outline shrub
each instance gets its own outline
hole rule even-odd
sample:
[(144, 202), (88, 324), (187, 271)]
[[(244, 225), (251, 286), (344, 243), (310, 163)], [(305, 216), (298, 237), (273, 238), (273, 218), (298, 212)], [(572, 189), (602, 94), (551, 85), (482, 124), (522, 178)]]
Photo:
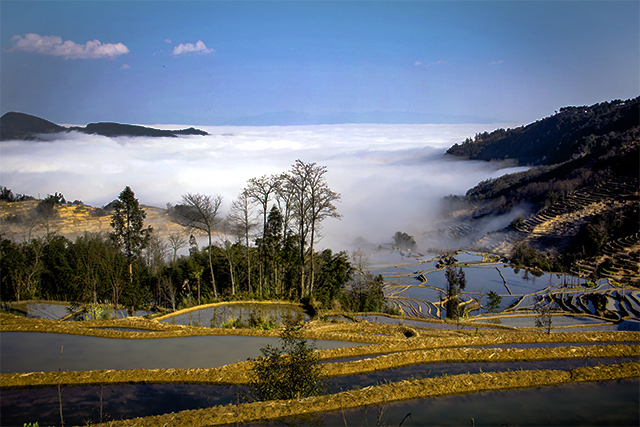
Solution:
[(324, 385), (321, 380), (322, 370), (318, 357), (314, 352), (314, 345), (308, 345), (307, 341), (301, 337), (301, 326), (289, 323), (285, 328), (280, 337), (282, 348), (275, 348), (268, 345), (261, 349), (262, 356), (255, 359), (253, 370), (256, 377), (250, 382), (251, 394), (258, 400), (270, 400), (297, 399), (319, 394), (324, 391)]

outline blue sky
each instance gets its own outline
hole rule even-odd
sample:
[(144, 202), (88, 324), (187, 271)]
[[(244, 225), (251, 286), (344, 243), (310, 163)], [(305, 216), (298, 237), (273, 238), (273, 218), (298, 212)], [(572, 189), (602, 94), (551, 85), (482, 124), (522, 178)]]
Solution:
[(94, 121), (116, 121), (125, 123), (211, 125), (242, 117), (289, 110), (321, 115), (348, 112), (384, 111), (486, 117), (502, 122), (530, 123), (568, 105), (588, 105), (606, 100), (631, 98), (640, 95), (640, 1), (463, 2), (411, 1), (252, 2), (182, 1), (44, 1), (0, 1), (1, 112), (22, 111), (60, 123), (83, 124)]

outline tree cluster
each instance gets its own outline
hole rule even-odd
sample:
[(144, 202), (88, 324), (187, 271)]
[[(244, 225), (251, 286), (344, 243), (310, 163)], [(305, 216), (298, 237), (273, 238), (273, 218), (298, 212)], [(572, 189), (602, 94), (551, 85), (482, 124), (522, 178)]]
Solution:
[[(18, 244), (2, 235), (0, 261), (3, 301), (34, 298), (63, 300), (91, 304), (106, 302), (128, 308), (154, 305), (172, 309), (222, 299), (263, 299), (306, 300), (329, 307), (335, 300), (358, 311), (383, 307), (381, 280), (359, 278), (357, 285), (350, 287), (353, 271), (347, 252), (334, 253), (329, 248), (317, 253), (314, 248), (321, 234), (321, 222), (327, 218), (339, 218), (335, 204), (341, 197), (327, 185), (325, 167), (297, 160), (290, 171), (278, 175), (251, 179), (233, 202), (226, 217), (221, 214), (222, 196), (186, 193), (179, 204), (168, 206), (171, 218), (183, 227), (182, 232), (175, 232), (163, 239), (144, 223), (146, 214), (129, 186), (104, 209), (111, 212), (112, 233), (86, 234), (73, 241), (59, 235), (53, 229), (38, 237), (35, 231)], [(64, 198), (57, 193), (41, 202), (53, 216)], [(197, 235), (206, 236), (206, 245), (199, 247)], [(188, 255), (180, 254), (187, 247)]]

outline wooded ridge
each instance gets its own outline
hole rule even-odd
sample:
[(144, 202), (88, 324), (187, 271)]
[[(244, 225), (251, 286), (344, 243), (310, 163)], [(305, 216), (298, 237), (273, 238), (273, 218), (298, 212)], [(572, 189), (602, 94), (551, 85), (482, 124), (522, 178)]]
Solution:
[(143, 126), (123, 124), (108, 122), (92, 123), (88, 124), (84, 127), (75, 126), (71, 127), (64, 127), (44, 119), (24, 113), (14, 112), (9, 112), (0, 117), (0, 140), (38, 140), (43, 138), (39, 135), (74, 131), (82, 133), (99, 135), (111, 137), (124, 136), (165, 137), (176, 137), (182, 135), (208, 135), (207, 132), (191, 127), (187, 129), (175, 130), (163, 130)]
[(512, 159), (523, 165), (550, 165), (567, 161), (585, 155), (609, 145), (610, 140), (618, 137), (639, 126), (640, 116), (640, 97), (624, 101), (620, 100), (599, 103), (591, 106), (563, 107), (552, 116), (537, 121), (528, 125), (512, 129), (498, 129), (490, 133), (486, 132), (476, 134), (474, 139), (468, 138), (461, 144), (456, 144), (449, 148), (446, 153), (475, 160), (503, 160)]

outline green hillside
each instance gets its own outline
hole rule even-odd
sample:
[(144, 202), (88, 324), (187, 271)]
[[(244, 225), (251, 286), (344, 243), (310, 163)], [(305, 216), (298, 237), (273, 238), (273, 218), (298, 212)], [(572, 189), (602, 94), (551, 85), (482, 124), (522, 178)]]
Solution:
[(490, 133), (487, 132), (476, 134), (474, 139), (469, 138), (461, 144), (456, 144), (447, 150), (447, 154), (478, 160), (501, 160), (512, 159), (523, 165), (550, 165), (563, 162), (605, 149), (617, 140), (624, 139), (624, 135), (632, 129), (639, 127), (640, 115), (640, 97), (624, 101), (620, 100), (599, 103), (591, 106), (565, 107), (552, 116), (537, 121), (531, 124), (513, 129), (498, 129)]

